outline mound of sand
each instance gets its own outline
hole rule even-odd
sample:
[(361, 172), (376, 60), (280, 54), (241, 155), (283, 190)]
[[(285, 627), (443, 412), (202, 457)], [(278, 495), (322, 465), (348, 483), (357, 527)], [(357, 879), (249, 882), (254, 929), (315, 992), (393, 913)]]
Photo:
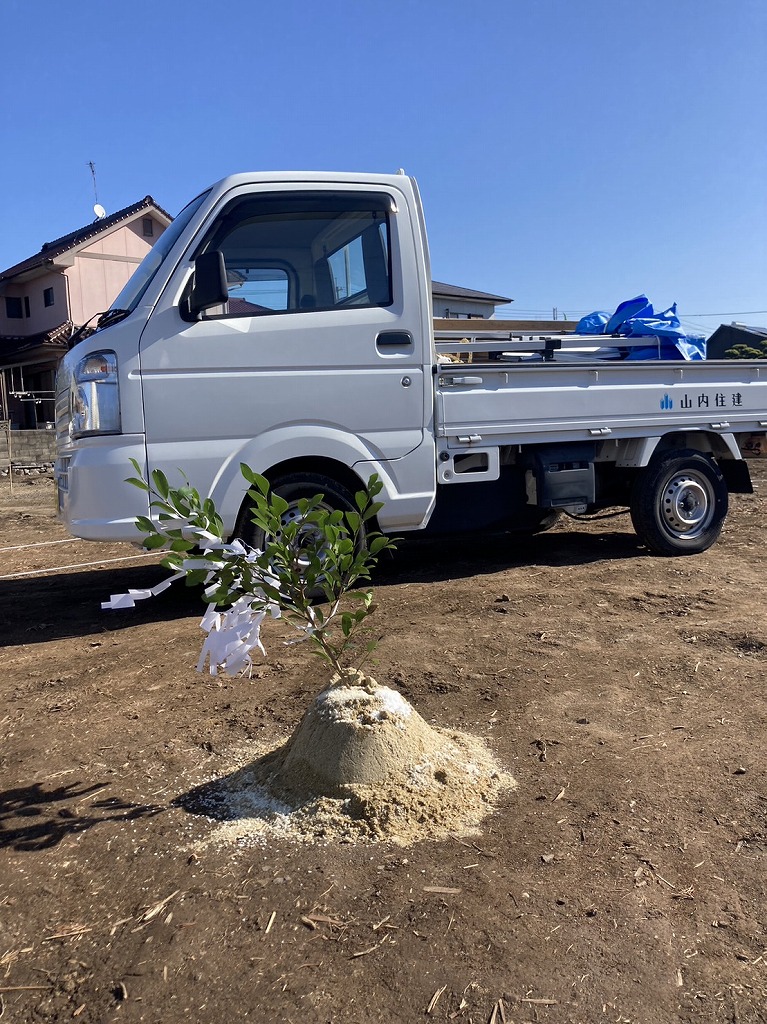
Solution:
[(317, 696), (290, 739), (283, 745), (245, 764), (232, 774), (202, 788), (187, 805), (225, 822), (212, 837), (212, 841), (257, 841), (278, 836), (306, 841), (388, 841), (404, 845), (420, 840), (476, 833), (483, 817), (490, 812), (499, 793), (515, 786), (513, 778), (502, 770), (485, 744), (478, 738), (429, 726), (400, 694), (352, 670), (343, 678), (335, 676), (329, 687)]

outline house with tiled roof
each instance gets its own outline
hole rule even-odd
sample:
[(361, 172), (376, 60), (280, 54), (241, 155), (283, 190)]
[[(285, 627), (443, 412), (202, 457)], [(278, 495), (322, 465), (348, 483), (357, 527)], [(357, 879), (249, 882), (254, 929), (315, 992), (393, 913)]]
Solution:
[(436, 281), (432, 281), (433, 312), (435, 317), (452, 319), (477, 318), (492, 318), (495, 314), (497, 305), (511, 303), (512, 299), (499, 295), (451, 285)]
[(755, 327), (736, 322), (732, 323), (720, 325), (708, 339), (706, 349), (708, 359), (717, 359), (737, 357), (742, 358), (767, 358), (767, 327)]
[(32, 429), (52, 424), (54, 418), (53, 399), (56, 366), (74, 329), (108, 308), (148, 251), (173, 219), (149, 196), (132, 205), (43, 245), (39, 252), (0, 273), (0, 420), (10, 420), (13, 428)]

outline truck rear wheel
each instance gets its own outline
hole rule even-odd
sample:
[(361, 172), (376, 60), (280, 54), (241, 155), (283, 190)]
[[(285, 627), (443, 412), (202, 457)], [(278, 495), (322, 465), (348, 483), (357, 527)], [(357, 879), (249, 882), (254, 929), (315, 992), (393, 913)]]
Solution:
[(699, 553), (708, 549), (719, 537), (728, 509), (728, 489), (722, 474), (713, 460), (693, 450), (679, 450), (660, 457), (639, 473), (634, 484), (631, 500), (631, 518), (637, 534), (642, 542), (655, 553), (667, 556)]
[(549, 509), (542, 512), (539, 519), (529, 530), (530, 535), (546, 532), (554, 528), (562, 520), (562, 513), (557, 509)]
[(531, 537), (537, 534), (553, 529), (560, 521), (562, 517), (561, 511), (554, 509), (541, 509), (525, 506), (514, 518), (508, 529), (512, 537)]

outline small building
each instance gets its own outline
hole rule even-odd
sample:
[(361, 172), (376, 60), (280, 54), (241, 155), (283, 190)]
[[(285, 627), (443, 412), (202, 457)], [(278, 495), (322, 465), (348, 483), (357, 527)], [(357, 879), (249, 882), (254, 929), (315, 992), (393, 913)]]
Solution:
[(56, 368), (73, 330), (110, 306), (147, 252), (155, 243), (172, 219), (149, 195), (138, 202), (42, 246), (41, 251), (0, 273), (0, 420), (9, 420), (14, 429), (33, 429), (52, 425), (54, 418), (54, 385)]
[(492, 318), (496, 314), (496, 305), (507, 304), (514, 301), (507, 297), (432, 281), (433, 312), (435, 318), (453, 319)]
[(726, 354), (737, 346), (743, 346), (754, 351), (756, 355), (746, 354), (742, 357), (759, 358), (767, 358), (767, 328), (752, 327), (736, 322), (727, 325), (723, 324), (716, 329), (708, 339), (706, 346), (706, 359), (715, 359), (732, 358)]

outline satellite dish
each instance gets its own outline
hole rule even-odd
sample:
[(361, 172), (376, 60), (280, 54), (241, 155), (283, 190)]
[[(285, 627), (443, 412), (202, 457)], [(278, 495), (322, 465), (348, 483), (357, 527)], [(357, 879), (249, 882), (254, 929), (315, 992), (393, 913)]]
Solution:
[(101, 204), (96, 203), (93, 208), (97, 220), (105, 219), (107, 215), (106, 211)]

